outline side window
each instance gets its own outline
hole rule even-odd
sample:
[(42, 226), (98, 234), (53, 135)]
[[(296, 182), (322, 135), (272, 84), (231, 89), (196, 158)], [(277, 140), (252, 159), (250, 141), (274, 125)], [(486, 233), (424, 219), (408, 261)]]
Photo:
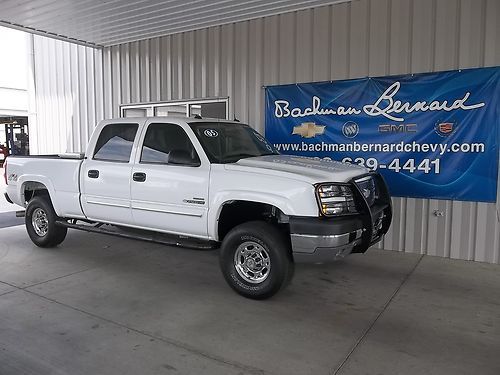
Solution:
[[(199, 158), (189, 138), (185, 132), (180, 126), (173, 124), (157, 123), (149, 124), (145, 137), (142, 149), (140, 162), (147, 163), (172, 164), (194, 164), (199, 163)], [(181, 154), (181, 159), (177, 158)]]
[(98, 160), (122, 162), (129, 162), (133, 144), (138, 128), (138, 124), (113, 124), (109, 125), (106, 125), (102, 130), (97, 141), (93, 157), (94, 160)]

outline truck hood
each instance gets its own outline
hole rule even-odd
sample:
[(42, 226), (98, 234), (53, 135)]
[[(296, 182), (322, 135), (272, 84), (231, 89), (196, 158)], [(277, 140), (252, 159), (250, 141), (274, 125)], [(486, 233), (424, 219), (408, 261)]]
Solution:
[(346, 182), (355, 177), (368, 172), (366, 168), (355, 165), (334, 161), (322, 160), (306, 157), (287, 155), (268, 155), (264, 156), (241, 159), (235, 163), (225, 165), (227, 170), (246, 170), (250, 172), (272, 175), (304, 181), (313, 184), (323, 182)]

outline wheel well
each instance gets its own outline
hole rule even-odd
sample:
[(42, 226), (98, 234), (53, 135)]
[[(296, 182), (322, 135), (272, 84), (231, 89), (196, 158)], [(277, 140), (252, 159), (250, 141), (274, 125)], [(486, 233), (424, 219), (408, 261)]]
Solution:
[(37, 182), (30, 181), (23, 184), (23, 194), (25, 202), (29, 202), (31, 200), (36, 196), (46, 196), (50, 198), (49, 192), (47, 188), (44, 184)]
[(272, 205), (258, 202), (236, 200), (238, 201), (230, 201), (225, 203), (222, 208), (218, 220), (218, 240), (222, 241), (229, 231), (238, 225), (250, 221), (259, 220), (269, 222), (274, 224), (284, 232), (289, 233), (288, 217), (278, 208)]

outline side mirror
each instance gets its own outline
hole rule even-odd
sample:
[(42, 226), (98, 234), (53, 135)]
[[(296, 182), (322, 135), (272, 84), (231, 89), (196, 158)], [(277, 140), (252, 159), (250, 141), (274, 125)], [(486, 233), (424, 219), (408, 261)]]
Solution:
[(193, 158), (190, 152), (186, 150), (175, 149), (170, 151), (168, 158), (168, 164), (188, 166), (197, 167), (201, 165), (201, 163), (196, 153)]

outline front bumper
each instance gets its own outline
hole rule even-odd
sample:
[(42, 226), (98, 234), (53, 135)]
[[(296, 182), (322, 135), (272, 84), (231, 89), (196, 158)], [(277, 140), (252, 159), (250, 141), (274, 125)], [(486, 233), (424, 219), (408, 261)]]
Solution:
[[(322, 236), (298, 234), (292, 234), (291, 237), (294, 261), (298, 263), (325, 263), (334, 261), (344, 257), (352, 253), (354, 247), (360, 243), (362, 231), (361, 229), (354, 232), (336, 235)], [(352, 241), (349, 238), (354, 237)]]
[(366, 176), (360, 176), (350, 182), (353, 186), (353, 190), (359, 206), (359, 214), (339, 217), (290, 217), (289, 222), (293, 257), (295, 262), (322, 263), (334, 261), (351, 253), (363, 253), (371, 246), (380, 241), (388, 230), (392, 220), (392, 211), (391, 200), (385, 183), (382, 177), (375, 173), (370, 173), (376, 180), (378, 195), (377, 199), (370, 207), (354, 181)]

